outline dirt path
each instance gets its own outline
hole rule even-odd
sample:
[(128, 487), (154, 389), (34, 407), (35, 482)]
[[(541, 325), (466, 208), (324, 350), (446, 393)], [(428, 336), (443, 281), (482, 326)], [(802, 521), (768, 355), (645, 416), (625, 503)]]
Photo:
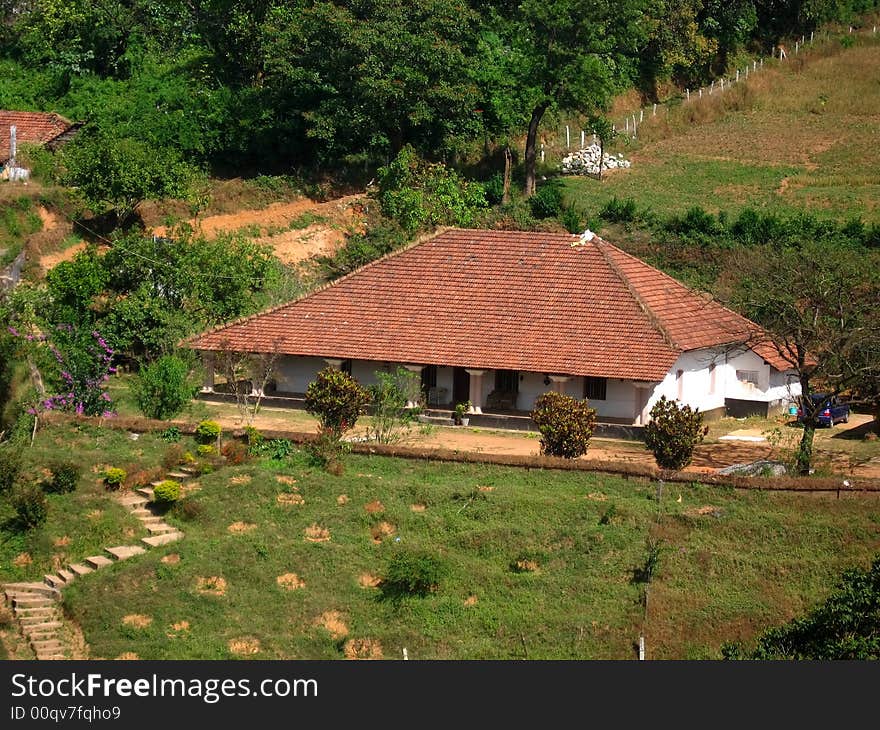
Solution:
[[(254, 237), (257, 242), (271, 246), (280, 260), (287, 264), (294, 264), (319, 254), (332, 254), (344, 241), (348, 231), (363, 229), (362, 206), (366, 198), (363, 194), (346, 196), (323, 204), (304, 198), (292, 202), (274, 203), (262, 209), (215, 215), (189, 221), (195, 230), (210, 238), (224, 232), (231, 232), (254, 227), (259, 228), (259, 235)], [(154, 229), (155, 235), (167, 235), (166, 227), (158, 227)], [(304, 227), (295, 227), (298, 222), (307, 223)]]

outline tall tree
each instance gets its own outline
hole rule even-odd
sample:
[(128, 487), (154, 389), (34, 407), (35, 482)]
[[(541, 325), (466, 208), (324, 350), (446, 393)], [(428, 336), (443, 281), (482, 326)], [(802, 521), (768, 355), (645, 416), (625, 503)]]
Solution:
[(875, 251), (854, 248), (846, 249), (818, 240), (810, 240), (798, 248), (769, 246), (744, 248), (732, 257), (721, 287), (722, 294), (733, 306), (768, 330), (756, 343), (771, 347), (796, 373), (801, 389), (800, 401), (804, 416), (804, 429), (797, 455), (797, 468), (800, 474), (809, 474), (812, 465), (813, 439), (819, 416), (827, 402), (810, 398), (817, 392), (834, 396), (855, 388), (874, 389), (880, 375), (880, 314), (876, 305), (880, 298), (880, 255)]
[(525, 0), (519, 3), (495, 0), (496, 33), (509, 50), (504, 60), (516, 58), (516, 64), (508, 64), (506, 71), (513, 78), (518, 97), (523, 100), (528, 118), (525, 154), (525, 194), (530, 197), (535, 191), (537, 142), (539, 126), (547, 111), (554, 108), (591, 114), (606, 107), (614, 91), (635, 78), (639, 49), (643, 44), (645, 29), (641, 17), (644, 0)]

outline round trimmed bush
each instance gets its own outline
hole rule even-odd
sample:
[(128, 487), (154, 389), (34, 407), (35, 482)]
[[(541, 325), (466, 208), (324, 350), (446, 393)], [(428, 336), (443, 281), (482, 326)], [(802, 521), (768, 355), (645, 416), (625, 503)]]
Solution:
[(108, 488), (113, 489), (118, 489), (125, 482), (127, 475), (126, 469), (111, 467), (105, 470), (104, 475), (104, 481)]
[(198, 390), (198, 386), (193, 381), (188, 364), (179, 357), (172, 355), (164, 355), (154, 362), (142, 367), (137, 377), (132, 383), (132, 389), (140, 409), (146, 417), (161, 420), (168, 420), (179, 414), (193, 398)]
[(164, 505), (170, 505), (178, 501), (181, 496), (181, 487), (179, 483), (173, 480), (165, 480), (153, 488), (154, 500), (157, 504)]
[(66, 493), (73, 492), (76, 488), (80, 474), (80, 467), (71, 461), (52, 465), (50, 469), (52, 476), (43, 485), (44, 490), (51, 493)]
[(538, 397), (531, 415), (541, 434), (541, 452), (547, 455), (568, 458), (576, 458), (586, 453), (592, 433), (596, 423), (596, 410), (589, 407), (588, 402), (554, 392), (548, 392)]
[(195, 438), (198, 444), (214, 444), (219, 438), (222, 431), (220, 424), (215, 421), (206, 420), (199, 423), (195, 431)]
[(646, 446), (653, 452), (657, 465), (664, 469), (679, 470), (690, 464), (695, 447), (702, 442), (709, 428), (703, 425), (703, 415), (698, 410), (662, 396), (650, 410), (650, 421), (645, 427), (644, 433)]

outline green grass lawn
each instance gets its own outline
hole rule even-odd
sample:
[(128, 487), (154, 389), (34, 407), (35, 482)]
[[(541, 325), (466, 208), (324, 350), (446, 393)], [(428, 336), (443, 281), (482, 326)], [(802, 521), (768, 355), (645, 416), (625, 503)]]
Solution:
[[(614, 172), (601, 182), (587, 178), (566, 178), (569, 198), (593, 217), (611, 197), (634, 198), (641, 208), (650, 208), (662, 215), (678, 214), (697, 204), (712, 212), (724, 210), (734, 214), (746, 206), (790, 212), (797, 211), (842, 219), (861, 216), (865, 221), (880, 222), (880, 148), (876, 143), (880, 113), (880, 85), (876, 84), (880, 63), (880, 43), (864, 37), (855, 48), (844, 50), (832, 45), (787, 64), (769, 66), (750, 80), (748, 94), (739, 86), (728, 94), (742, 94), (742, 98), (724, 113), (707, 109), (703, 120), (691, 105), (692, 123), (683, 121), (689, 107), (677, 107), (654, 123), (647, 116), (641, 140), (617, 145), (633, 162), (632, 169)], [(693, 100), (689, 104), (717, 105), (720, 98), (717, 92), (713, 99)]]
[[(143, 659), (231, 657), (230, 641), (260, 648), (253, 658), (341, 658), (348, 639), (377, 641), (385, 658), (401, 658), (404, 646), (412, 658), (632, 658), (639, 634), (644, 631), (652, 658), (714, 657), (724, 640), (747, 639), (765, 627), (792, 617), (823, 598), (845, 566), (867, 565), (880, 543), (880, 500), (854, 497), (842, 500), (675, 485), (659, 497), (657, 484), (590, 474), (409, 461), (373, 456), (347, 456), (345, 475), (335, 477), (312, 465), (299, 450), (284, 462), (264, 460), (201, 475), (198, 489), (167, 517), (187, 533), (182, 541), (81, 579), (65, 592), (66, 607), (83, 629), (93, 657), (113, 658), (131, 652)], [(448, 571), (436, 591), (423, 598), (384, 599), (380, 589), (361, 586), (363, 576), (381, 576), (392, 554), (413, 549), (427, 550), (441, 559)], [(659, 568), (651, 585), (647, 622), (643, 624), (643, 585), (633, 578), (646, 559), (648, 538), (660, 542)], [(329, 541), (309, 542), (305, 530), (314, 524), (329, 531)], [(305, 585), (292, 591), (279, 586), (277, 577), (295, 574)], [(321, 627), (322, 616), (345, 624), (345, 636)], [(225, 583), (221, 596), (199, 591), (219, 577)], [(304, 504), (280, 504), (277, 495), (296, 492)], [(78, 449), (85, 435), (76, 434), (67, 447)], [(364, 507), (378, 500), (383, 508), (370, 514)], [(376, 542), (384, 522), (394, 530)], [(60, 432), (48, 431), (37, 438), (52, 441)], [(278, 475), (297, 480), (293, 485), (277, 481)]]

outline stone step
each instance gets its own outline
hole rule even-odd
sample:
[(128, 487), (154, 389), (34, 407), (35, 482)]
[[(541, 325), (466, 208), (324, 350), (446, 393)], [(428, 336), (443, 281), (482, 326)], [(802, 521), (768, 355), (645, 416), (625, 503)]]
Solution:
[(16, 615), (16, 618), (23, 627), (31, 626), (37, 624), (41, 624), (46, 622), (55, 620), (58, 616), (55, 611), (51, 611), (49, 614), (23, 615)]
[(180, 471), (166, 472), (166, 478), (169, 479), (179, 481), (189, 479), (193, 477), (194, 473), (188, 473), (182, 470)]
[(56, 572), (62, 578), (68, 583), (72, 582), (76, 577), (74, 573), (66, 569), (62, 569)]
[(37, 659), (42, 661), (55, 660), (66, 660), (69, 658), (62, 654), (57, 652), (49, 653), (43, 653), (37, 652)]
[(36, 607), (13, 607), (14, 614), (18, 617), (38, 616), (55, 615), (56, 608), (54, 604), (53, 605)]
[(71, 564), (68, 566), (71, 571), (78, 576), (86, 575), (94, 571), (92, 567), (82, 564), (77, 563), (75, 564)]
[(60, 639), (55, 629), (39, 632), (32, 632), (28, 634), (28, 640), (32, 643), (36, 641), (38, 642), (43, 641), (56, 641)]
[(152, 515), (149, 517), (144, 517), (138, 518), (144, 527), (151, 524), (155, 524), (163, 521), (162, 517), (158, 515)]
[(61, 589), (66, 585), (66, 581), (58, 575), (48, 574), (44, 576), (44, 582), (48, 585), (54, 588)]
[(148, 487), (137, 488), (137, 493), (143, 497), (147, 498), (148, 500), (152, 500), (154, 496), (154, 492), (152, 488)]
[(60, 599), (60, 592), (44, 583), (13, 583), (5, 585), (5, 592), (8, 598), (19, 596), (24, 597), (28, 596), (37, 597), (42, 596), (56, 599)]
[(100, 555), (92, 556), (85, 558), (85, 563), (94, 569), (99, 569), (110, 565), (114, 562), (107, 557)]
[(149, 536), (151, 537), (142, 538), (141, 542), (151, 547), (155, 547), (171, 543), (179, 540), (184, 537), (184, 533), (177, 531)]
[(140, 494), (130, 493), (118, 498), (118, 501), (124, 506), (130, 509), (134, 509), (141, 508), (148, 503), (148, 498)]
[(62, 623), (59, 621), (46, 621), (46, 622), (30, 624), (22, 626), (23, 631), (31, 638), (33, 638), (34, 634), (40, 634), (62, 628)]
[(155, 514), (155, 513), (148, 509), (144, 508), (135, 508), (137, 509), (130, 510), (130, 514), (141, 520), (157, 516)]
[(146, 529), (153, 535), (162, 534), (171, 532), (175, 532), (177, 528), (162, 522), (155, 524), (150, 524), (146, 525)]
[(31, 646), (35, 652), (58, 651), (64, 650), (65, 646), (59, 639), (47, 640), (37, 641), (31, 640)]
[(27, 596), (23, 597), (13, 597), (11, 600), (13, 608), (36, 608), (49, 607), (53, 606), (55, 602), (50, 598), (39, 596)]
[(145, 553), (145, 549), (138, 545), (122, 545), (124, 546), (120, 546), (105, 548), (105, 550), (112, 558), (118, 561), (125, 560), (134, 556)]
[(178, 471), (185, 473), (189, 475), (196, 475), (198, 472), (198, 467), (188, 465), (184, 465), (179, 467)]

